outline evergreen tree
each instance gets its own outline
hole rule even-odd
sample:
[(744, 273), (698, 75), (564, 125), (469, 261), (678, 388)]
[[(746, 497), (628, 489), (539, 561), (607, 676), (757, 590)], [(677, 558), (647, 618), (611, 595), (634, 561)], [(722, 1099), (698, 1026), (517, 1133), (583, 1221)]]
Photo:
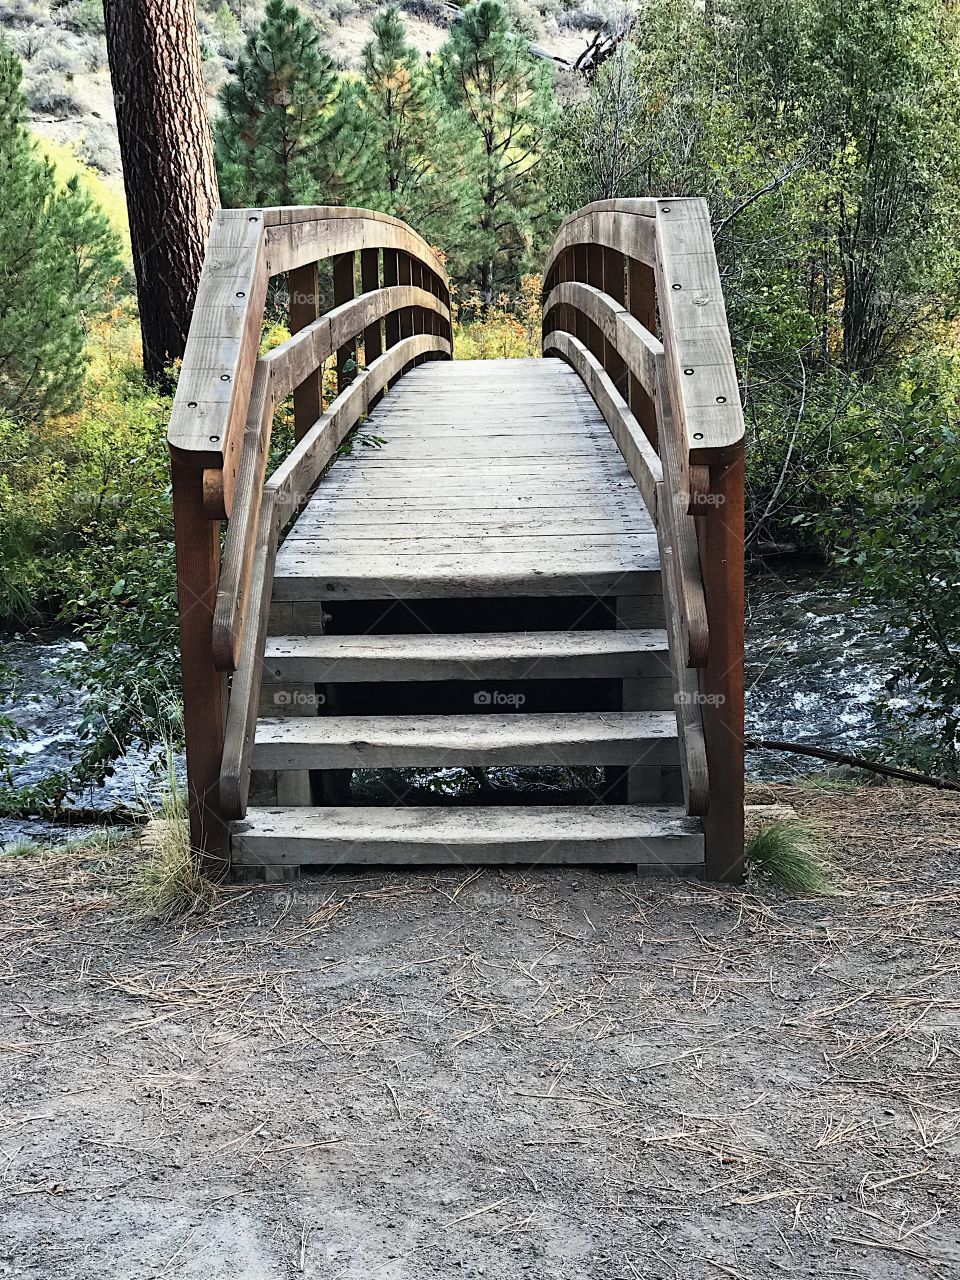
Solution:
[(314, 156), (328, 134), (338, 86), (337, 72), (329, 56), (320, 48), (320, 34), (315, 24), (286, 0), (270, 0), (262, 24), (250, 33), (234, 73), (220, 92), (222, 115), (217, 129), (216, 148), (221, 185), (227, 205), (313, 204), (315, 196)]
[(34, 420), (70, 406), (79, 391), (85, 368), (83, 314), (97, 309), (105, 281), (120, 271), (117, 241), (104, 216), (96, 210), (88, 196), (74, 185), (59, 191), (52, 167), (39, 156), (25, 126), (25, 101), (20, 90), (22, 71), (16, 55), (0, 41), (0, 414), (22, 420)]
[(317, 25), (286, 0), (269, 0), (262, 24), (249, 35), (234, 74), (220, 92), (222, 113), (217, 130), (217, 157), (225, 202), (237, 206), (344, 203), (360, 201), (373, 184), (369, 131), (358, 107), (356, 86), (340, 79), (331, 58), (322, 50)]
[(474, 139), (465, 131), (462, 113), (451, 114), (435, 88), (414, 47), (407, 43), (405, 27), (395, 6), (389, 6), (372, 23), (373, 38), (363, 50), (364, 107), (374, 126), (378, 164), (378, 189), (373, 198), (375, 206), (410, 223), (430, 241), (449, 251), (462, 250), (470, 219), (477, 214), (477, 194), (468, 163), (476, 148)]
[(476, 0), (463, 11), (439, 55), (438, 81), (448, 104), (463, 115), (466, 129), (478, 145), (479, 157), (475, 180), (481, 208), (479, 223), (481, 242), (480, 288), (488, 306), (494, 295), (495, 272), (499, 270), (509, 278), (518, 275), (519, 260), (529, 249), (543, 201), (538, 183), (542, 141), (553, 110), (552, 83), (544, 63), (530, 53), (527, 40), (512, 29), (506, 10), (497, 0)]

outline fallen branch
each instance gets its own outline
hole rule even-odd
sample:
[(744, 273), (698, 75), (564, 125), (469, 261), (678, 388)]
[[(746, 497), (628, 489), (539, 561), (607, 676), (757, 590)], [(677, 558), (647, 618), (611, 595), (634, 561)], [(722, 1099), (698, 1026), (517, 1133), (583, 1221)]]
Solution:
[(776, 740), (746, 737), (744, 745), (749, 749), (766, 749), (793, 753), (846, 765), (886, 776), (931, 786), (943, 790), (960, 791), (960, 783), (951, 780), (868, 760), (862, 757), (825, 748)]

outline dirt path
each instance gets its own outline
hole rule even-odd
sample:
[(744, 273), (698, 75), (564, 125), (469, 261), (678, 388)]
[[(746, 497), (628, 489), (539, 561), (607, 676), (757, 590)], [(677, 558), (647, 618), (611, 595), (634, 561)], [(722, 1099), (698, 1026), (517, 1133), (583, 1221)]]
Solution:
[(864, 789), (840, 793), (765, 789), (830, 823), (851, 896), (796, 902), (771, 891), (724, 891), (688, 882), (640, 882), (622, 872), (336, 876), (284, 887), (229, 890), (210, 916), (178, 928), (133, 923), (123, 903), (133, 855), (73, 853), (0, 861), (0, 1060), (4, 1074), (0, 1122), (0, 1277), (262, 1279), (307, 1276), (351, 1280), (468, 1277), (527, 1278), (955, 1276), (960, 1272), (960, 863), (960, 800), (921, 790)]

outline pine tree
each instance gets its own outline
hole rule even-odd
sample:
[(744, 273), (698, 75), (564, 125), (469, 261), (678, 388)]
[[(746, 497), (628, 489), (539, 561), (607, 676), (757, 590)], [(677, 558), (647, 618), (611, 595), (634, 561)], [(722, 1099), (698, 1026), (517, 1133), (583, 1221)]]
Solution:
[(526, 39), (512, 29), (507, 13), (498, 0), (476, 0), (464, 10), (439, 54), (438, 80), (448, 103), (466, 120), (466, 128), (479, 146), (480, 160), (475, 177), (481, 208), (479, 223), (482, 245), (480, 288), (486, 305), (492, 303), (497, 269), (516, 277), (522, 256), (528, 250), (541, 203), (537, 180), (541, 145), (554, 107), (550, 75), (543, 63), (531, 55)]
[(409, 222), (429, 240), (448, 250), (461, 248), (467, 223), (478, 210), (474, 184), (469, 177), (468, 161), (476, 146), (463, 127), (463, 120), (442, 101), (415, 48), (407, 43), (405, 27), (395, 6), (389, 6), (372, 23), (373, 38), (363, 50), (364, 106), (375, 128), (380, 187), (373, 198), (377, 207)]
[(342, 203), (360, 198), (373, 186), (369, 137), (356, 102), (356, 88), (339, 77), (334, 64), (322, 48), (318, 26), (287, 0), (269, 0), (263, 22), (249, 36), (234, 73), (220, 93), (222, 113), (217, 130), (217, 159), (225, 200), (232, 205), (315, 204)]
[(20, 420), (36, 420), (72, 405), (79, 391), (85, 369), (83, 314), (97, 309), (105, 282), (119, 271), (118, 243), (105, 218), (80, 189), (59, 190), (52, 167), (39, 156), (25, 126), (25, 101), (20, 89), (22, 71), (16, 55), (0, 41), (0, 414)]

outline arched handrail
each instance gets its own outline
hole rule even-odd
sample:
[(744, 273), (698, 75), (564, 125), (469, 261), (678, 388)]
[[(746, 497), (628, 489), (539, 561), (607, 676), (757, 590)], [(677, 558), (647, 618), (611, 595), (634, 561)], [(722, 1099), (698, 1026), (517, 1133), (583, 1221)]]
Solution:
[[(249, 763), (277, 542), (344, 438), (389, 383), (420, 361), (452, 355), (451, 293), (441, 259), (423, 239), (398, 219), (369, 210), (323, 206), (219, 211), (213, 223), (168, 432), (173, 474), (188, 775), (193, 843), (213, 863), (226, 860), (227, 817), (242, 814), (249, 783)], [(280, 275), (287, 275), (291, 337), (268, 354), (259, 355), (269, 280)], [(276, 409), (293, 394), (296, 446), (268, 480), (272, 424)], [(317, 263), (333, 262), (333, 308), (320, 316)], [(337, 396), (324, 412), (321, 386), (325, 360), (336, 354)], [(363, 344), (364, 369), (357, 362), (358, 344)], [(228, 521), (220, 557), (221, 521)]]
[(544, 270), (543, 354), (560, 356), (578, 372), (605, 417), (655, 522), (659, 539), (667, 626), (677, 697), (677, 719), (688, 812), (707, 815), (709, 843), (719, 875), (737, 874), (742, 857), (743, 731), (743, 417), (707, 207), (703, 199), (651, 199), (594, 202), (563, 220), (548, 254)]

